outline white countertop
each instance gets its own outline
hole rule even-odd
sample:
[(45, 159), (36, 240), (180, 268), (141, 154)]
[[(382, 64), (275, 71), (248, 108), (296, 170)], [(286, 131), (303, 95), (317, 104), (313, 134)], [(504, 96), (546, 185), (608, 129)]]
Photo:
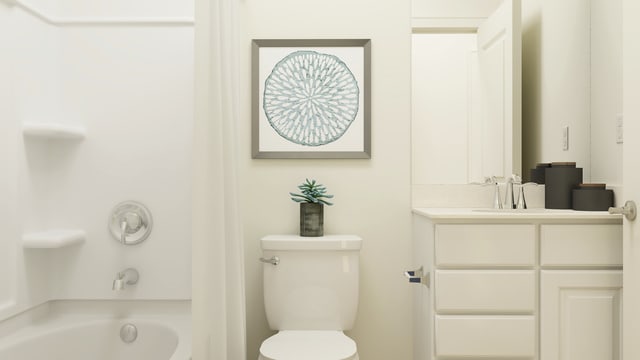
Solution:
[(434, 220), (504, 220), (511, 221), (518, 220), (522, 221), (527, 220), (561, 220), (565, 221), (569, 220), (588, 221), (603, 221), (618, 223), (622, 223), (622, 215), (618, 215), (610, 214), (606, 211), (588, 211), (562, 210), (538, 208), (534, 209), (504, 209), (506, 210), (485, 208), (480, 209), (476, 208), (412, 208), (414, 214), (421, 215)]

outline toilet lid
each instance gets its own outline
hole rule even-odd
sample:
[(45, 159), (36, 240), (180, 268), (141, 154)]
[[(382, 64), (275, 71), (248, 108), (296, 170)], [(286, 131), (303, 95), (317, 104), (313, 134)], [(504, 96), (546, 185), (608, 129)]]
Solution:
[(268, 358), (276, 360), (339, 360), (350, 359), (355, 355), (357, 350), (355, 342), (340, 331), (310, 331), (282, 331), (264, 341), (261, 346), (260, 351), (261, 355)]

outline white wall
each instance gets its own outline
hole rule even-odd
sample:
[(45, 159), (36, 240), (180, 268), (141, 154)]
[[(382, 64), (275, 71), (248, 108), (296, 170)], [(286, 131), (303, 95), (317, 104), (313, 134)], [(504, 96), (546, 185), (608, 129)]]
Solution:
[(503, 0), (412, 0), (412, 25), (414, 28), (440, 26), (444, 28), (462, 28), (475, 29), (486, 18), (501, 4)]
[[(2, 162), (3, 166), (0, 187), (3, 200), (0, 242), (0, 262), (3, 268), (0, 277), (4, 278), (0, 299), (0, 319), (4, 318), (33, 305), (47, 300), (48, 288), (46, 275), (49, 258), (34, 253), (30, 260), (25, 259), (19, 243), (23, 232), (24, 216), (27, 205), (27, 184), (24, 177), (25, 155), (21, 131), (22, 118), (38, 118), (57, 111), (59, 96), (55, 89), (59, 79), (59, 70), (58, 52), (59, 40), (58, 33), (49, 31), (50, 27), (18, 9), (0, 3), (0, 12), (2, 33), (3, 55), (0, 61), (3, 73), (0, 87), (3, 99), (0, 109), (0, 127), (3, 147)], [(26, 262), (30, 262), (30, 268), (26, 268)]]
[[(16, 155), (18, 128), (16, 110), (14, 67), (13, 68), (15, 51), (2, 51), (3, 55), (0, 59), (0, 86), (0, 96), (3, 100), (0, 104), (0, 163), (3, 167), (0, 171), (0, 200), (0, 226), (1, 231), (0, 240), (0, 284), (4, 284), (0, 288), (0, 317), (8, 309), (12, 308), (15, 301), (15, 257), (16, 251), (15, 246), (11, 239), (15, 239), (18, 234), (19, 221), (16, 212), (17, 202), (17, 159)], [(11, 25), (9, 9), (0, 5), (0, 44), (3, 44), (3, 49), (14, 49), (14, 42), (9, 30)]]
[[(190, 202), (191, 142), (193, 118), (193, 29), (189, 26), (75, 26), (57, 27), (43, 24), (17, 7), (9, 8), (0, 5), (0, 14), (11, 21), (10, 33), (20, 34), (15, 55), (16, 88), (15, 111), (8, 118), (13, 129), (10, 156), (15, 159), (14, 174), (18, 182), (17, 201), (24, 207), (15, 212), (16, 231), (2, 227), (0, 246), (16, 247), (16, 265), (11, 274), (18, 282), (17, 305), (10, 312), (16, 312), (50, 299), (144, 298), (149, 299), (190, 299), (191, 283)], [(130, 199), (145, 203), (153, 213), (154, 227), (150, 238), (143, 244), (125, 248), (112, 238), (106, 229), (109, 212), (117, 203)], [(54, 250), (23, 250), (19, 245), (21, 233), (46, 230), (54, 228), (74, 228), (86, 230), (87, 242), (79, 246)], [(87, 129), (87, 139), (67, 142), (24, 139), (17, 130), (21, 123), (26, 122), (56, 122), (80, 125)], [(139, 3), (132, 4), (130, 13), (122, 6), (113, 11), (104, 11), (104, 15), (122, 17), (143, 16), (182, 17), (192, 11), (193, 4), (166, 1), (167, 12), (154, 10), (144, 13)], [(136, 267), (140, 273), (139, 285), (119, 293), (112, 292), (111, 285), (115, 274), (126, 267)], [(47, 14), (58, 17), (101, 17), (101, 12), (81, 12), (83, 1), (67, 1)], [(146, 2), (146, 8), (156, 9), (155, 3)], [(12, 185), (2, 183), (0, 192)], [(63, 10), (74, 8), (75, 12), (67, 14)]]
[[(247, 94), (242, 104), (238, 164), (245, 236), (248, 358), (256, 358), (260, 342), (272, 334), (265, 319), (262, 290), (262, 265), (257, 260), (260, 256), (259, 238), (267, 234), (298, 233), (299, 209), (289, 198), (288, 193), (307, 177), (318, 179), (335, 195), (335, 206), (325, 208), (325, 233), (359, 234), (364, 240), (361, 256), (361, 268), (359, 312), (355, 327), (349, 334), (356, 340), (361, 358), (369, 360), (408, 359), (412, 358), (411, 341), (410, 287), (400, 275), (410, 262), (410, 63), (410, 1), (331, 0), (322, 2), (279, 0), (247, 0), (242, 3), (243, 32), (242, 47), (243, 88), (241, 94)], [(370, 38), (372, 42), (372, 158), (368, 160), (252, 160), (250, 132), (250, 42), (251, 38)]]

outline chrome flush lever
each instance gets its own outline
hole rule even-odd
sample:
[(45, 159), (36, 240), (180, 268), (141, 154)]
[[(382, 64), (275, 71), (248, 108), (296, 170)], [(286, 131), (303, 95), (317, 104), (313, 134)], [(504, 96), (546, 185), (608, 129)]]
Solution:
[(430, 287), (430, 274), (428, 273), (425, 274), (422, 266), (419, 269), (406, 271), (404, 272), (404, 276), (407, 278), (410, 283), (420, 283), (424, 285), (428, 288)]
[(269, 259), (261, 257), (259, 260), (264, 263), (266, 263), (271, 264), (275, 266), (279, 264), (280, 263), (280, 259), (276, 256), (274, 256), (270, 258)]

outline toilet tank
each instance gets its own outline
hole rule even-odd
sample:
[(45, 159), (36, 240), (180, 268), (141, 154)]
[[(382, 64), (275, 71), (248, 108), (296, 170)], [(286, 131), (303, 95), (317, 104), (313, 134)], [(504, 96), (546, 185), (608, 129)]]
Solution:
[(360, 237), (352, 235), (331, 235), (319, 237), (302, 237), (294, 235), (271, 235), (260, 239), (264, 259), (276, 257), (280, 260), (277, 266), (266, 262), (263, 267), (263, 283), (265, 310), (270, 327), (274, 330), (348, 330), (352, 328), (357, 314), (359, 287), (359, 253), (362, 241)]

